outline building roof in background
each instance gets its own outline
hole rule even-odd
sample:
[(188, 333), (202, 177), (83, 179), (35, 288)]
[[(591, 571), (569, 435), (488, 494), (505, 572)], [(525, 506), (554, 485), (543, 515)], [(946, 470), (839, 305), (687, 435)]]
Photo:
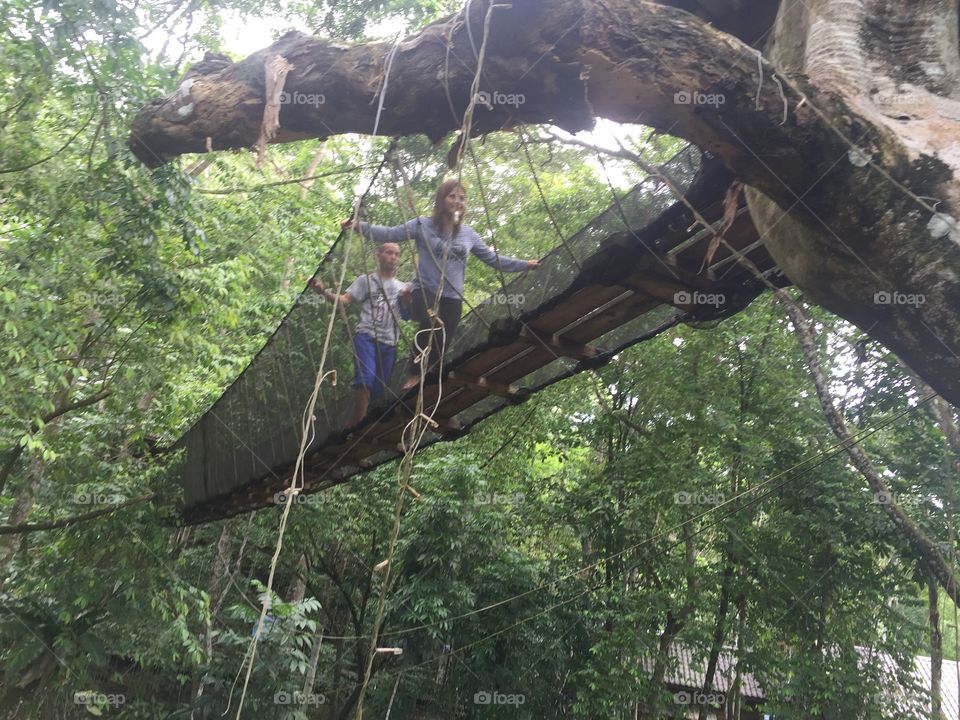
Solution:
[[(664, 682), (671, 687), (693, 690), (703, 690), (707, 661), (703, 653), (689, 646), (674, 644), (670, 654), (673, 661), (665, 674)], [(865, 666), (879, 664), (880, 675), (889, 680), (877, 691), (889, 696), (889, 700), (905, 710), (913, 693), (909, 688), (904, 687), (902, 674), (894, 658), (889, 654), (860, 647), (860, 654)], [(942, 709), (945, 720), (960, 720), (960, 663), (944, 659), (942, 663)], [(736, 675), (736, 665), (734, 653), (724, 649), (719, 657), (711, 692), (729, 694)], [(759, 703), (767, 698), (760, 684), (751, 673), (745, 672), (740, 676), (741, 696), (748, 702)], [(931, 685), (931, 657), (917, 655), (914, 659), (913, 683), (929, 691)], [(654, 658), (645, 658), (641, 664), (647, 673), (653, 673)], [(925, 704), (922, 712), (930, 713)]]

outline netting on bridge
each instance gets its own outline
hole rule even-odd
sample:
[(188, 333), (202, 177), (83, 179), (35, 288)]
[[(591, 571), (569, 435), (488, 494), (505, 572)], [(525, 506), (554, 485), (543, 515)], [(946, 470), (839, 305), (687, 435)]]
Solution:
[[(337, 438), (342, 438), (355, 399), (350, 383), (353, 367), (352, 331), (356, 321), (356, 309), (336, 310), (307, 287), (250, 365), (177, 443), (187, 449), (181, 473), (187, 508), (261, 481), (273, 485), (290, 474), (300, 449), (302, 415), (319, 369), (331, 312), (336, 312), (325, 369), (337, 369), (337, 384), (323, 383), (316, 408), (315, 437), (309, 449), (311, 454)], [(445, 368), (456, 368), (458, 361), (491, 341), (491, 330), (504, 320), (533, 318), (575, 291), (586, 269), (598, 262), (598, 252), (609, 243), (650, 244), (643, 231), (678, 201), (660, 177), (646, 178), (545, 256), (539, 269), (505, 277), (508, 283), (498, 293), (473, 307), (465, 316), (445, 355)], [(375, 269), (370, 250), (356, 233), (343, 236), (324, 259), (316, 275), (334, 289), (345, 266), (344, 290), (352, 279)], [(609, 353), (627, 346), (675, 321), (683, 313), (670, 305), (659, 305), (590, 341)], [(387, 397), (372, 406), (368, 418), (380, 417), (399, 401), (413, 323), (404, 328)], [(576, 371), (580, 361), (566, 357), (557, 357), (522, 378), (522, 390), (535, 391)], [(701, 153), (689, 146), (661, 167), (681, 191), (689, 187), (701, 168)], [(457, 420), (466, 426), (502, 408), (510, 399), (492, 394), (459, 411)], [(308, 489), (332, 484), (359, 470), (358, 464), (345, 461), (324, 470), (308, 482)], [(386, 448), (381, 456), (368, 458), (374, 464), (396, 455)], [(567, 332), (586, 318), (573, 318)], [(413, 243), (408, 243), (403, 253), (413, 256)]]

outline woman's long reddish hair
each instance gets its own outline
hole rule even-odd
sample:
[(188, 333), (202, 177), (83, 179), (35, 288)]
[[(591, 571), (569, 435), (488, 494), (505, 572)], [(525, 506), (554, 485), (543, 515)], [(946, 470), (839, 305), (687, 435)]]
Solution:
[[(448, 179), (441, 183), (438, 187), (435, 194), (432, 218), (434, 226), (438, 228), (442, 226), (445, 208), (444, 207), (444, 199), (456, 188), (460, 188), (465, 194), (466, 190), (460, 181), (456, 179)], [(453, 228), (454, 234), (458, 231), (463, 220), (462, 216), (459, 221), (455, 223)]]

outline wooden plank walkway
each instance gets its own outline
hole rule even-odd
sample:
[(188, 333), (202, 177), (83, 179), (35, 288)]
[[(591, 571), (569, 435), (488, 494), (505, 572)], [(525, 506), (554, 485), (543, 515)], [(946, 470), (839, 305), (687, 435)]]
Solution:
[[(562, 378), (608, 362), (615, 353), (685, 320), (723, 319), (741, 310), (764, 289), (762, 283), (722, 245), (708, 263), (704, 263), (712, 233), (694, 225), (690, 210), (680, 202), (673, 204), (644, 227), (613, 233), (602, 239), (597, 250), (580, 263), (579, 271), (563, 292), (518, 318), (502, 318), (487, 329), (474, 322), (467, 342), (458, 341), (440, 378), (429, 378), (424, 388), (424, 407), (432, 409), (437, 426), (425, 438), (423, 445), (462, 436), (481, 420)], [(385, 408), (373, 408), (364, 422), (351, 432), (336, 431), (324, 437), (324, 444), (309, 448), (305, 463), (306, 492), (317, 492), (401, 455), (401, 434), (414, 413), (415, 389)], [(229, 490), (207, 488), (183, 511), (186, 523), (204, 522), (275, 504), (275, 495), (288, 487), (293, 460), (280, 467), (250, 471), (250, 478)], [(724, 237), (777, 285), (787, 284), (764, 248), (745, 208), (741, 209)], [(724, 193), (730, 179), (720, 167), (706, 167), (685, 196), (715, 228), (722, 221)], [(207, 452), (206, 438), (194, 441), (193, 452)], [(293, 443), (280, 440), (288, 457)], [(461, 328), (470, 329), (469, 315)]]

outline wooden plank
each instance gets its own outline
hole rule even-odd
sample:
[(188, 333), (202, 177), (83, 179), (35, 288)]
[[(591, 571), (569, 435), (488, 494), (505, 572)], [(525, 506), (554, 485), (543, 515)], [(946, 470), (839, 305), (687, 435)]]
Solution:
[(591, 316), (572, 329), (563, 333), (564, 337), (572, 342), (587, 343), (594, 341), (614, 329), (660, 305), (660, 301), (645, 295), (634, 294), (630, 301), (619, 305), (604, 313)]
[(574, 321), (585, 316), (599, 307), (605, 306), (620, 295), (624, 289), (618, 286), (591, 285), (578, 291), (558, 305), (548, 310), (536, 318), (536, 325), (538, 329), (551, 334), (557, 332)]
[(565, 357), (577, 360), (588, 360), (596, 357), (598, 353), (597, 348), (586, 344), (577, 343), (564, 338), (556, 333), (550, 334), (539, 331), (535, 328), (525, 324), (521, 331), (521, 336), (528, 345), (535, 347), (543, 347), (558, 357)]
[(462, 371), (458, 370), (448, 372), (448, 381), (456, 385), (460, 385), (504, 397), (511, 397), (517, 395), (519, 388), (516, 384), (510, 383), (504, 383), (493, 380), (489, 380), (484, 376), (469, 375)]

